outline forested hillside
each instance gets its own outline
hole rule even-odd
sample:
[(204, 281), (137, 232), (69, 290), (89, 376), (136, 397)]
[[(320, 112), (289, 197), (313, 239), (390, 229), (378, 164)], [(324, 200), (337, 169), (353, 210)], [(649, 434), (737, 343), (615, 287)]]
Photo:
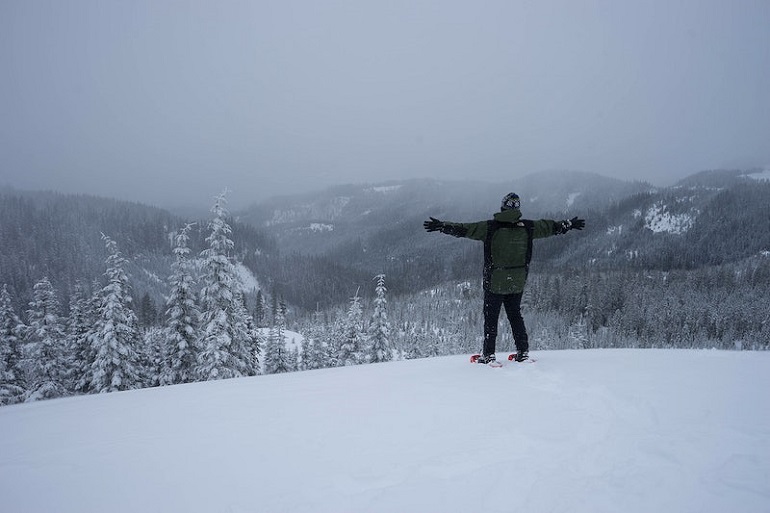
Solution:
[[(174, 234), (188, 223), (194, 223), (190, 232), (190, 247), (199, 253), (205, 246), (207, 219), (184, 220), (161, 209), (140, 204), (96, 197), (42, 192), (5, 192), (0, 193), (0, 283), (6, 284), (18, 302), (17, 306), (23, 306), (31, 299), (33, 286), (39, 279), (46, 277), (54, 284), (64, 298), (68, 298), (76, 282), (88, 284), (102, 279), (104, 260), (107, 254), (101, 237), (105, 234), (115, 241), (127, 259), (135, 290), (139, 298), (148, 293), (156, 303), (162, 299), (171, 267)], [(248, 225), (234, 222), (232, 226), (234, 245), (232, 256), (251, 269), (261, 268), (259, 262), (272, 260), (277, 250), (272, 238)]]
[[(159, 209), (105, 199), (47, 193), (0, 193), (0, 382), (0, 402), (7, 403), (79, 393), (118, 390), (200, 380), (365, 363), (392, 358), (415, 358), (477, 351), (481, 343), (481, 243), (423, 231), (422, 222), (429, 214), (456, 221), (485, 219), (479, 203), (461, 204), (461, 190), (451, 186), (426, 210), (425, 195), (446, 185), (439, 182), (407, 182), (346, 190), (351, 195), (342, 201), (339, 189), (316, 195), (311, 210), (321, 216), (311, 225), (293, 210), (286, 210), (271, 223), (251, 226), (230, 215), (219, 197), (209, 219), (189, 222)], [(606, 197), (620, 193), (612, 181), (605, 196), (600, 189), (569, 193), (567, 174), (547, 175), (543, 187), (560, 178), (546, 203), (564, 208), (537, 214), (559, 220), (576, 214), (586, 219), (586, 229), (535, 241), (534, 258), (523, 303), (533, 349), (632, 347), (770, 349), (770, 320), (765, 303), (770, 291), (770, 182), (756, 173), (706, 173), (664, 190), (630, 185), (631, 193), (607, 203)], [(501, 329), (499, 350), (513, 349), (509, 329)], [(284, 342), (286, 329), (302, 334), (291, 348)], [(534, 194), (522, 206), (535, 215), (538, 195)], [(606, 207), (598, 209), (591, 196), (605, 197)], [(320, 222), (325, 216), (339, 220), (328, 226)], [(576, 174), (574, 183), (584, 184), (588, 177)], [(321, 248), (313, 244), (334, 232)]]

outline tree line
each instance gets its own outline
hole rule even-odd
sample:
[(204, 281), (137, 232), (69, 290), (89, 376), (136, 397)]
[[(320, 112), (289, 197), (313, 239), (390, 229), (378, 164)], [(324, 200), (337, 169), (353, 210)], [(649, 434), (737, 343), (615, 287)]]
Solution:
[(101, 234), (107, 254), (104, 277), (87, 286), (78, 281), (71, 295), (67, 315), (62, 315), (62, 304), (50, 280), (45, 277), (35, 282), (32, 300), (23, 314), (17, 314), (7, 283), (0, 292), (0, 405), (80, 394), (98, 393), (280, 372), (331, 365), (344, 365), (389, 359), (392, 355), (389, 349), (384, 276), (377, 277), (376, 329), (369, 338), (359, 311), (353, 308), (345, 329), (347, 339), (324, 348), (320, 339), (312, 350), (306, 341), (302, 359), (285, 344), (286, 306), (275, 299), (269, 328), (264, 328), (267, 308), (262, 292), (256, 295), (254, 310), (250, 310), (240, 284), (232, 255), (235, 247), (224, 196), (219, 196), (213, 208), (206, 245), (197, 259), (191, 258), (190, 239), (192, 225), (188, 224), (174, 235), (174, 259), (165, 302), (165, 323), (142, 328), (135, 312), (127, 260), (111, 237)]
[[(652, 348), (770, 350), (770, 315), (765, 303), (770, 294), (770, 255), (763, 254), (742, 262), (684, 271), (655, 271), (583, 269), (541, 270), (530, 274), (522, 304), (532, 350), (607, 348)], [(482, 290), (480, 280), (447, 283), (417, 294), (393, 298), (391, 308), (392, 344), (410, 358), (479, 352), (483, 341)], [(498, 343), (499, 351), (513, 351), (515, 347), (505, 316), (501, 316)]]

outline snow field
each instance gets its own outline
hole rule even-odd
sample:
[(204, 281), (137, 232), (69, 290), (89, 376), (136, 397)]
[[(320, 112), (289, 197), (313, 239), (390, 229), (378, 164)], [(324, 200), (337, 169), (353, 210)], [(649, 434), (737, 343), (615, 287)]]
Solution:
[(537, 352), (535, 365), (508, 363), (501, 370), (468, 363), (467, 355), (213, 382), (34, 403), (0, 409), (0, 510), (11, 512), (330, 512), (651, 512), (767, 512), (770, 505), (770, 354), (742, 352), (635, 350)]

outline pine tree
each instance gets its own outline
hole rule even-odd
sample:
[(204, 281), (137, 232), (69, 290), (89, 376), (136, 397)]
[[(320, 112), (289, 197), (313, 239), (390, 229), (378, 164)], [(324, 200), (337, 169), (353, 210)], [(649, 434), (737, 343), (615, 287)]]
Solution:
[(0, 293), (0, 405), (14, 404), (23, 400), (25, 394), (24, 381), (21, 366), (21, 340), (18, 333), (25, 328), (13, 309), (12, 299), (5, 284)]
[(345, 366), (361, 364), (362, 358), (362, 342), (363, 338), (362, 315), (362, 308), (360, 303), (360, 299), (357, 292), (355, 296), (351, 299), (347, 317), (344, 324), (342, 336), (343, 338), (339, 348), (338, 361), (340, 365)]
[(375, 291), (376, 295), (374, 302), (374, 311), (372, 319), (369, 349), (369, 361), (375, 363), (389, 361), (393, 358), (392, 348), (389, 337), (390, 333), (390, 329), (387, 312), (387, 305), (385, 281), (385, 274), (381, 274), (375, 277), (377, 283)]
[(243, 318), (244, 312), (237, 288), (237, 278), (235, 268), (229, 258), (235, 244), (229, 237), (232, 231), (226, 220), (228, 213), (224, 206), (225, 199), (223, 194), (217, 197), (213, 210), (214, 218), (209, 225), (211, 233), (206, 240), (210, 247), (201, 253), (203, 260), (203, 287), (200, 292), (201, 308), (200, 324), (201, 328), (200, 351), (197, 372), (198, 380), (224, 379), (248, 375), (247, 353), (248, 339)]
[(102, 234), (108, 252), (106, 277), (107, 285), (101, 290), (101, 298), (95, 330), (91, 334), (90, 340), (94, 353), (94, 361), (91, 367), (91, 388), (98, 393), (110, 392), (137, 388), (141, 382), (141, 372), (137, 350), (140, 344), (136, 316), (131, 307), (132, 301), (130, 285), (125, 268), (127, 261), (117, 249), (117, 244), (107, 236)]
[(92, 327), (96, 320), (95, 312), (81, 282), (76, 282), (73, 293), (70, 299), (70, 311), (67, 324), (68, 350), (70, 354), (68, 361), (68, 374), (67, 379), (71, 383), (71, 387), (74, 391), (88, 393), (88, 381), (83, 379), (93, 362), (93, 354), (89, 339)]
[(298, 360), (297, 364), (297, 368), (299, 371), (310, 370), (315, 368), (313, 363), (311, 361), (313, 340), (307, 335), (303, 337), (301, 344), (301, 354)]
[(576, 323), (570, 325), (568, 335), (570, 342), (570, 347), (574, 349), (587, 349), (591, 347), (587, 323), (584, 315), (580, 315)]
[(289, 360), (288, 365), (291, 371), (299, 371), (300, 353), (300, 347), (295, 346), (289, 350)]
[(329, 350), (324, 341), (322, 329), (311, 325), (308, 329), (302, 345), (302, 370), (311, 370), (330, 367), (329, 356)]
[(271, 302), (271, 317), (274, 326), (277, 322), (280, 307), (279, 305), (278, 294), (274, 291), (272, 295)]
[(407, 342), (404, 351), (404, 358), (409, 360), (413, 359), (426, 358), (427, 348), (429, 344), (428, 338), (425, 330), (413, 323), (407, 323), (405, 334)]
[(196, 378), (196, 370), (199, 352), (197, 342), (200, 337), (198, 326), (200, 312), (197, 306), (197, 299), (195, 291), (195, 282), (188, 257), (190, 252), (188, 245), (190, 232), (192, 225), (188, 224), (176, 235), (174, 252), (176, 259), (172, 267), (173, 272), (169, 279), (171, 290), (166, 305), (166, 315), (168, 319), (166, 331), (166, 358), (160, 382), (164, 385), (193, 382)]
[(235, 294), (234, 313), (233, 317), (234, 323), (234, 333), (232, 350), (237, 357), (237, 361), (239, 365), (238, 372), (244, 376), (252, 376), (257, 375), (256, 364), (260, 350), (258, 336), (255, 335), (255, 329), (253, 325), (253, 319), (247, 309), (245, 297), (239, 286), (237, 286)]
[(29, 303), (27, 331), (25, 338), (27, 344), (30, 363), (30, 388), (26, 400), (31, 401), (61, 397), (68, 394), (64, 384), (65, 378), (64, 373), (67, 366), (65, 349), (66, 337), (59, 313), (60, 304), (51, 283), (46, 277), (34, 285), (33, 300)]
[(272, 374), (290, 372), (295, 370), (291, 364), (291, 356), (286, 344), (285, 335), (284, 317), (281, 308), (275, 308), (276, 316), (274, 325), (271, 327), (268, 335), (264, 360), (265, 374)]
[[(97, 346), (93, 343), (97, 338), (98, 323), (100, 318), (100, 310), (102, 303), (102, 285), (95, 279), (92, 284), (92, 292), (89, 298), (85, 300), (82, 310), (83, 314), (83, 334), (71, 341), (75, 358), (73, 370), (75, 374), (75, 391), (82, 393), (94, 393), (94, 364), (96, 360)], [(71, 319), (71, 332), (75, 329), (72, 324), (73, 320)]]
[(264, 343), (262, 333), (256, 324), (253, 317), (248, 313), (245, 296), (241, 295), (242, 303), (242, 314), (244, 318), (246, 336), (246, 353), (247, 375), (254, 376), (260, 374), (260, 357)]
[(337, 321), (331, 324), (326, 324), (322, 332), (321, 343), (318, 350), (323, 352), (323, 359), (326, 367), (337, 367), (343, 365), (339, 358), (340, 354), (340, 349), (343, 340), (344, 322)]
[(139, 325), (145, 328), (155, 326), (158, 315), (158, 311), (155, 305), (155, 303), (147, 292), (146, 292), (140, 301), (137, 316)]
[(266, 305), (264, 297), (261, 290), (258, 290), (256, 296), (256, 302), (253, 317), (256, 327), (261, 328), (266, 327), (265, 321), (266, 319)]
[(168, 346), (166, 339), (166, 330), (159, 327), (150, 327), (143, 331), (140, 337), (141, 341), (141, 349), (139, 353), (141, 365), (141, 387), (153, 387), (160, 386), (166, 370), (166, 363), (169, 359), (167, 354)]

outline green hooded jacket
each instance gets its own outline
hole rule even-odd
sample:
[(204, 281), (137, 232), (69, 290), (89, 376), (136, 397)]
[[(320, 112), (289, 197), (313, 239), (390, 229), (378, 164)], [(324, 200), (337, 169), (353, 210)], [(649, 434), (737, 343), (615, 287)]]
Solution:
[[(491, 262), (485, 262), (485, 277), (484, 284), (485, 290), (497, 294), (505, 294), (522, 293), (526, 282), (528, 269), (526, 260), (529, 246), (528, 235), (520, 209), (510, 209), (494, 214), (494, 219), (497, 223), (490, 242), (490, 250)], [(456, 236), (482, 241), (486, 240), (488, 231), (492, 223), (488, 220), (471, 223), (460, 223), (444, 222), (446, 226), (453, 227)], [(542, 219), (531, 221), (533, 239), (545, 238), (557, 234), (557, 222), (553, 220)], [(508, 223), (503, 225), (498, 223)]]

